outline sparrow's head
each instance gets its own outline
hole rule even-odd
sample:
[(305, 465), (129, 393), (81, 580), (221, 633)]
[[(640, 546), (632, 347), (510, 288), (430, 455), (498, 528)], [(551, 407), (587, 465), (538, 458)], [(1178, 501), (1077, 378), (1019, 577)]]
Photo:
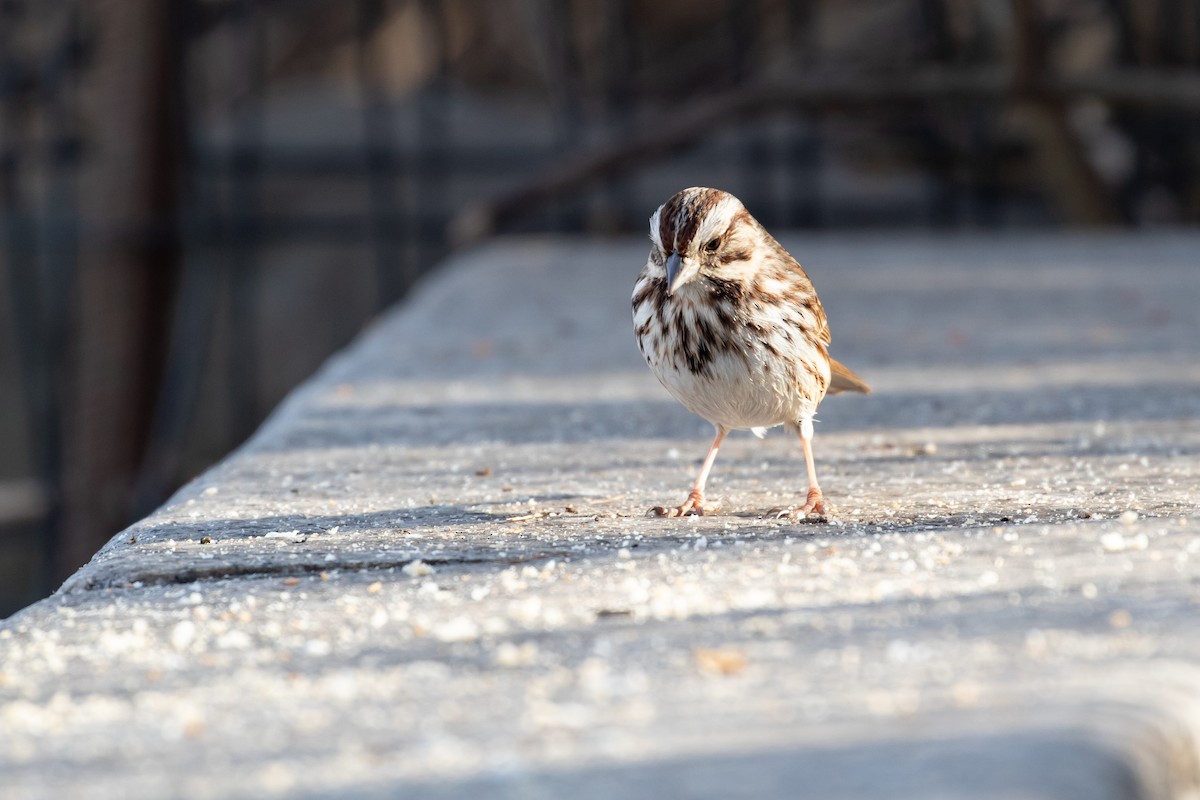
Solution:
[(742, 270), (753, 260), (760, 235), (758, 225), (737, 198), (726, 192), (713, 188), (693, 187), (680, 191), (665, 202), (650, 218), (650, 235), (653, 245), (649, 260), (665, 269), (668, 293), (673, 294), (699, 275), (716, 275)]

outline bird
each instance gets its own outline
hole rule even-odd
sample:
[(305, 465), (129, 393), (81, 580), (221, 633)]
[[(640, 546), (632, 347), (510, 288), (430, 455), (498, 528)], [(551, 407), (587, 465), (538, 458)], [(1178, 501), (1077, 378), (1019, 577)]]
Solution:
[(829, 355), (830, 329), (815, 288), (801, 265), (749, 212), (735, 196), (719, 189), (692, 186), (675, 193), (649, 217), (650, 253), (634, 285), (632, 304), (634, 334), (641, 354), (661, 385), (687, 409), (711, 423), (716, 433), (687, 499), (676, 507), (653, 507), (650, 514), (670, 517), (714, 513), (720, 504), (705, 500), (705, 485), (723, 440), (732, 429), (749, 429), (761, 438), (769, 428), (783, 425), (798, 434), (802, 444), (809, 487), (804, 503), (771, 510), (777, 517), (814, 521), (824, 520), (828, 509), (816, 476), (812, 444), (815, 412), (824, 396), (844, 392), (871, 393), (866, 382)]

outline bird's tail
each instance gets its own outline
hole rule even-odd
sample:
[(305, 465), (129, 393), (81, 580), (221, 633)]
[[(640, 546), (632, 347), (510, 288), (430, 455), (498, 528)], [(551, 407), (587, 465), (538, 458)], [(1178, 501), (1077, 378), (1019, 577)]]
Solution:
[(831, 370), (831, 380), (826, 394), (835, 394), (847, 391), (871, 394), (871, 389), (862, 379), (842, 364), (831, 358), (830, 362)]

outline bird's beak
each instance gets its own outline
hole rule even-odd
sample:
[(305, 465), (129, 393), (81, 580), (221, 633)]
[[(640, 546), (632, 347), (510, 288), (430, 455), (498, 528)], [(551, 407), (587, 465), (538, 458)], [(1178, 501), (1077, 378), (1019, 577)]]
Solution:
[(667, 274), (668, 294), (673, 294), (684, 284), (693, 277), (699, 266), (693, 261), (684, 261), (680, 254), (672, 252), (668, 257), (665, 265)]

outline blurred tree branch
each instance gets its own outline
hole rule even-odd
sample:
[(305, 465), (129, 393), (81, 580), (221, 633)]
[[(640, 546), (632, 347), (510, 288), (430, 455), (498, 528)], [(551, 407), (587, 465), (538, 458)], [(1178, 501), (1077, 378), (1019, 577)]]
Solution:
[[(1117, 106), (1134, 106), (1200, 113), (1200, 76), (1193, 72), (1147, 68), (1115, 68), (1082, 75), (1058, 76), (1039, 70), (1040, 56), (1025, 50), (1010, 67), (956, 68), (924, 68), (904, 73), (869, 75), (822, 73), (788, 80), (753, 84), (684, 105), (639, 124), (640, 133), (619, 141), (574, 151), (523, 184), (461, 210), (450, 222), (450, 240), (459, 247), (490, 235), (554, 197), (593, 185), (615, 173), (625, 172), (696, 143), (728, 125), (785, 109), (816, 113), (883, 105), (948, 104), (976, 100), (1032, 108), (1028, 117), (1029, 133), (1058, 205), (1068, 223), (1089, 224), (1120, 221), (1109, 192), (1086, 159), (1080, 143), (1065, 117), (1068, 102), (1091, 96)], [(1027, 31), (1017, 34), (1021, 48), (1034, 46)], [(1013, 0), (1019, 6), (1028, 0)]]

